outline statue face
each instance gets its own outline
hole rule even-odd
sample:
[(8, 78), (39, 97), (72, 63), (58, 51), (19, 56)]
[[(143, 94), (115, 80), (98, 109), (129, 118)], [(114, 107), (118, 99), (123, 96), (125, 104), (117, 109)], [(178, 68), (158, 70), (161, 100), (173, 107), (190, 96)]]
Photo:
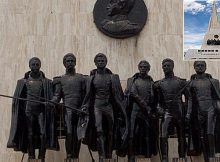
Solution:
[(148, 73), (150, 69), (149, 65), (145, 63), (141, 63), (141, 65), (140, 63), (138, 68), (140, 73), (143, 74), (148, 74)]
[(41, 66), (41, 62), (39, 60), (35, 59), (31, 61), (29, 65), (30, 68), (32, 72), (36, 72), (35, 73), (40, 71)]
[(168, 61), (166, 62), (164, 62), (162, 66), (163, 70), (165, 74), (169, 74), (169, 73), (173, 72), (173, 68), (174, 68), (172, 63)]
[(96, 67), (100, 69), (104, 69), (106, 67), (107, 63), (107, 61), (105, 57), (97, 57), (95, 61), (95, 63)]
[(206, 69), (206, 65), (205, 62), (199, 61), (195, 64), (194, 68), (197, 74), (201, 74), (205, 73)]
[(65, 65), (66, 69), (68, 69), (75, 68), (76, 62), (76, 61), (73, 57), (69, 56), (65, 59), (64, 67)]
[(108, 16), (113, 16), (119, 14), (120, 14), (120, 13), (122, 9), (125, 5), (125, 4), (124, 0), (123, 2), (120, 0), (110, 0), (110, 2), (107, 7), (106, 9), (107, 9)]

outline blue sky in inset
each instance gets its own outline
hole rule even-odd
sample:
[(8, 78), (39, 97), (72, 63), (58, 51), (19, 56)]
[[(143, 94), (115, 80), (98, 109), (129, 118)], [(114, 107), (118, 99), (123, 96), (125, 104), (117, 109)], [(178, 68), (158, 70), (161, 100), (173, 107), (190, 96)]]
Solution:
[[(206, 31), (207, 31), (210, 17), (212, 12), (212, 8), (213, 0), (184, 0), (184, 51), (186, 51), (189, 49), (198, 49), (201, 47), (204, 36)], [(216, 0), (216, 3), (218, 15), (220, 15), (219, 13), (220, 11), (220, 0)]]

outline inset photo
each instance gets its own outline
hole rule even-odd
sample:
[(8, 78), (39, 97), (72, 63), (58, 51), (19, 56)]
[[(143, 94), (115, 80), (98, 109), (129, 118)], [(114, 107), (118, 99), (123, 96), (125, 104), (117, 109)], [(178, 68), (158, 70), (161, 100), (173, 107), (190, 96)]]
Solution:
[(186, 61), (190, 60), (201, 59), (220, 60), (220, 22), (218, 17), (220, 16), (220, 0), (184, 0), (184, 53), (183, 57)]

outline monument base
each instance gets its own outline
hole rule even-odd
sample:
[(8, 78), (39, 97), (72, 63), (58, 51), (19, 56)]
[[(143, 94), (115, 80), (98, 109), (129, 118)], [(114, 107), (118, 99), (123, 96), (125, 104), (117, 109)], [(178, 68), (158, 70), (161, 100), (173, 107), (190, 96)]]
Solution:
[(79, 162), (79, 159), (64, 159), (64, 162)]
[(137, 158), (136, 157), (135, 162), (151, 162), (151, 159), (149, 158)]
[(104, 162), (117, 162), (117, 160), (115, 159), (104, 159)]

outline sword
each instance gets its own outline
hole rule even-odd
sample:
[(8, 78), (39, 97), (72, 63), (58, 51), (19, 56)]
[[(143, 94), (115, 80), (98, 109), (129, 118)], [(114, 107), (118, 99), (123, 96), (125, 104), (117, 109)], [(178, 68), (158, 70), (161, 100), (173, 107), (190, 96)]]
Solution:
[[(45, 102), (40, 101), (36, 100), (28, 99), (19, 97), (11, 96), (0, 94), (0, 97), (10, 98), (15, 99), (26, 101), (38, 103), (45, 105)], [(79, 113), (84, 113), (82, 114), (88, 115), (88, 113), (81, 110), (77, 109), (64, 105), (63, 105), (59, 103), (54, 102), (41, 97), (39, 97), (37, 98), (43, 99), (48, 102), (61, 106), (63, 106), (67, 108), (75, 111)], [(30, 93), (29, 95), (31, 95)], [(34, 96), (33, 94), (32, 96)]]

